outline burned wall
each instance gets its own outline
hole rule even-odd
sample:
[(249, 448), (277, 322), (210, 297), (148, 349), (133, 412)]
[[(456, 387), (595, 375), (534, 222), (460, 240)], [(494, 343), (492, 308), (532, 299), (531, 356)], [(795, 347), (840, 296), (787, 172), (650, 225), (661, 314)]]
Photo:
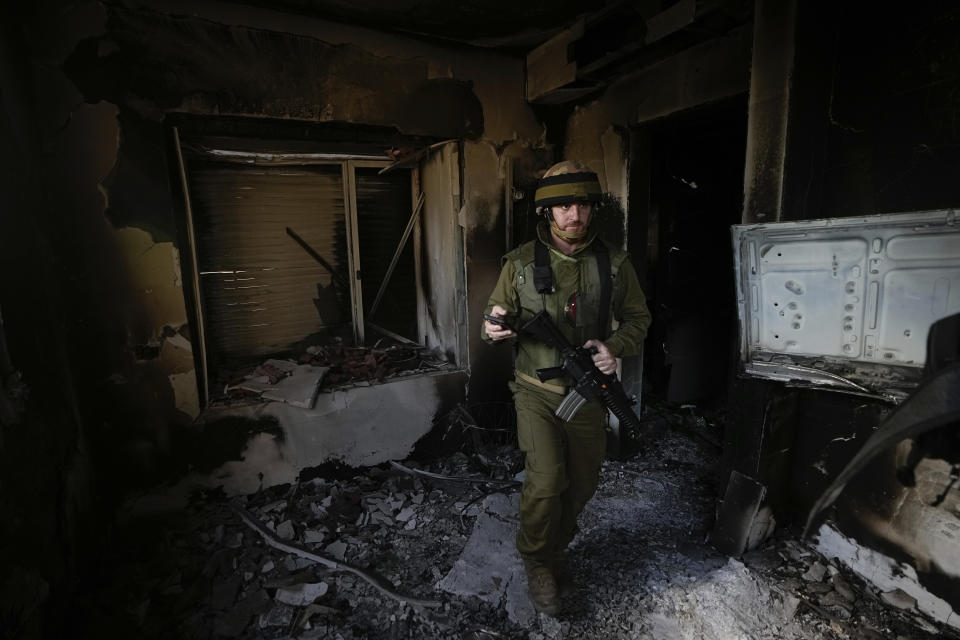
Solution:
[[(74, 311), (68, 289), (73, 266), (59, 255), (59, 222), (51, 207), (58, 184), (43, 170), (48, 158), (63, 148), (58, 134), (68, 110), (50, 109), (36, 89), (35, 75), (44, 71), (30, 56), (30, 41), (20, 29), (20, 16), (6, 4), (0, 11), (0, 139), (4, 149), (0, 173), (0, 459), (0, 508), (5, 516), (0, 526), (0, 631), (4, 636), (31, 638), (46, 633), (53, 637), (65, 633), (63, 618), (49, 615), (50, 610), (70, 608), (76, 577), (94, 564), (103, 532), (100, 519), (104, 511), (95, 486), (97, 475), (90, 440), (90, 424), (81, 413), (79, 381), (69, 366), (73, 351), (65, 328)], [(78, 118), (96, 115), (77, 112)]]
[[(838, 528), (859, 543), (914, 568), (919, 586), (945, 601), (956, 610), (960, 610), (960, 568), (957, 551), (960, 540), (960, 527), (957, 523), (960, 493), (951, 488), (949, 461), (935, 457), (925, 457), (915, 469), (915, 486), (905, 486), (898, 471), (908, 463), (912, 441), (905, 440), (875, 459), (853, 479), (841, 495), (831, 515)], [(794, 516), (802, 521), (814, 502), (859, 450), (880, 424), (893, 413), (895, 407), (880, 401), (829, 392), (796, 389), (777, 392), (767, 414), (770, 442), (762, 466), (768, 473), (762, 479), (771, 490), (779, 518), (788, 521)], [(769, 464), (776, 459), (779, 469)]]
[(450, 362), (465, 364), (467, 355), (463, 352), (460, 327), (466, 323), (464, 299), (464, 244), (459, 216), (462, 190), (460, 143), (450, 141), (420, 164), (420, 189), (430, 196), (425, 199), (423, 216), (421, 222), (421, 262), (426, 314), (424, 343), (434, 349), (442, 349), (444, 357)]
[[(782, 171), (764, 173), (762, 163), (754, 163), (759, 175), (769, 182), (760, 193), (782, 193), (782, 198), (764, 209), (745, 210), (745, 219), (815, 219), (956, 207), (960, 201), (958, 139), (956, 122), (960, 53), (955, 37), (960, 15), (957, 9), (924, 2), (896, 15), (875, 11), (860, 2), (837, 11), (831, 21), (824, 22), (821, 8), (800, 4), (788, 27), (792, 37), (769, 46), (788, 48), (779, 80), (768, 77), (768, 88), (779, 85), (785, 137), (778, 158)], [(757, 473), (768, 486), (784, 520), (802, 520), (813, 501), (892, 409), (891, 405), (846, 395), (785, 390), (779, 385), (755, 381), (740, 383), (732, 401), (748, 406), (753, 417), (740, 428), (747, 436), (729, 435), (731, 465), (747, 473)], [(960, 538), (957, 534), (956, 489), (948, 490), (950, 466), (945, 460), (928, 457), (918, 466), (916, 487), (906, 487), (897, 480), (897, 469), (905, 463), (909, 441), (874, 461), (847, 489), (835, 514), (838, 526), (859, 542), (915, 567), (921, 585), (957, 608)]]
[[(176, 445), (199, 410), (190, 320), (181, 269), (182, 231), (175, 211), (167, 119), (172, 113), (384, 126), (432, 138), (467, 138), (499, 145), (520, 139), (535, 145), (543, 131), (522, 97), (522, 61), (493, 54), (426, 44), (410, 39), (243, 6), (195, 5), (185, 18), (178, 6), (55, 1), (2, 10), (0, 138), (5, 148), (2, 194), (0, 302), (11, 370), (4, 365), (0, 490), (7, 519), (2, 530), (4, 608), (3, 629), (41, 633), (42, 610), (43, 601), (64, 604), (84, 562), (96, 567), (97, 539), (108, 539), (113, 510), (127, 489), (166, 478), (178, 463)], [(411, 433), (416, 438), (429, 423), (420, 420)]]
[[(716, 346), (715, 333), (725, 333), (730, 314), (727, 307), (711, 304), (723, 287), (710, 279), (720, 277), (721, 271), (714, 270), (707, 276), (675, 281), (682, 270), (691, 271), (718, 252), (698, 252), (703, 243), (713, 243), (728, 214), (738, 216), (740, 211), (721, 210), (741, 193), (742, 175), (729, 180), (727, 168), (737, 167), (736, 150), (719, 149), (721, 136), (740, 116), (727, 117), (731, 108), (745, 112), (743, 97), (749, 86), (753, 27), (746, 23), (668, 56), (617, 80), (596, 99), (575, 107), (566, 127), (563, 156), (585, 162), (598, 173), (603, 189), (610, 194), (606, 208), (614, 214), (602, 227), (608, 239), (618, 242), (626, 231), (627, 244), (654, 316), (644, 356), (625, 360), (623, 369), (632, 381), (631, 393), (641, 397), (642, 386), (658, 395), (694, 403), (716, 394), (715, 369), (725, 373), (726, 348)], [(718, 353), (710, 367), (700, 362), (704, 344)], [(686, 168), (699, 166), (700, 175), (694, 182)], [(678, 194), (697, 196), (682, 201)], [(730, 138), (741, 135), (739, 128)], [(699, 230), (700, 239), (690, 232)], [(698, 139), (706, 131), (711, 135)]]
[(179, 3), (156, 0), (130, 9), (111, 7), (104, 34), (79, 44), (65, 66), (91, 96), (109, 96), (147, 116), (159, 117), (168, 112), (209, 113), (397, 126), (404, 133), (450, 138), (487, 138), (498, 142), (520, 137), (538, 138), (541, 128), (522, 99), (522, 62), (513, 58), (475, 50), (444, 47), (378, 32), (239, 5), (204, 3), (191, 5), (190, 17), (184, 17)]
[(896, 17), (885, 12), (861, 11), (855, 6), (845, 7), (839, 17), (840, 35), (832, 42), (821, 43), (822, 57), (833, 63), (830, 68), (821, 71), (831, 79), (829, 100), (814, 123), (826, 133), (816, 138), (824, 145), (821, 194), (816, 192), (804, 217), (832, 217), (956, 207), (960, 202), (960, 183), (955, 179), (960, 169), (960, 125), (956, 119), (960, 104), (960, 79), (955, 72), (960, 65), (960, 47), (955, 36), (960, 25), (960, 9), (924, 2)]
[(619, 79), (598, 98), (575, 109), (568, 122), (563, 154), (567, 157), (578, 159), (597, 171), (605, 190), (613, 193), (625, 201), (627, 188), (622, 173), (627, 162), (625, 154), (610, 153), (614, 142), (610, 137), (617, 127), (624, 130), (680, 112), (746, 92), (749, 84), (750, 55), (752, 42), (751, 25), (745, 25), (660, 61), (649, 67)]
[(500, 146), (487, 141), (467, 141), (464, 146), (465, 181), (464, 186), (464, 203), (461, 217), (467, 251), (468, 337), (471, 371), (468, 393), (471, 404), (508, 400), (510, 396), (505, 382), (512, 378), (512, 352), (508, 345), (489, 346), (481, 339), (482, 312), (498, 279), (504, 255), (524, 240), (515, 234), (507, 246), (507, 207), (511, 208), (517, 226), (535, 223), (532, 212), (516, 197), (528, 200), (532, 197), (532, 185), (553, 162), (552, 148), (541, 145), (539, 141), (518, 140)]
[(143, 115), (159, 117), (168, 110), (224, 115), (257, 115), (315, 121), (334, 121), (373, 124), (401, 124), (404, 131), (450, 138), (479, 136), (484, 130), (482, 105), (471, 90), (469, 80), (428, 77), (428, 61), (421, 58), (385, 58), (355, 44), (332, 44), (307, 36), (172, 16), (144, 9), (131, 10), (111, 7), (104, 36), (82, 41), (63, 67), (89, 100), (104, 100), (137, 108)]
[[(166, 118), (170, 113), (387, 126), (406, 135), (483, 140), (496, 144), (519, 138), (535, 144), (542, 131), (522, 99), (522, 62), (498, 55), (438, 47), (413, 40), (251, 8), (198, 5), (190, 18), (174, 14), (160, 2), (151, 7), (90, 4), (97, 23), (81, 30), (65, 16), (64, 24), (37, 19), (30, 24), (41, 56), (50, 61), (37, 84), (56, 114), (59, 147), (44, 168), (55, 188), (48, 206), (57, 221), (57, 253), (76, 269), (70, 280), (70, 306), (74, 311), (68, 334), (83, 385), (84, 410), (105, 425), (96, 438), (121, 453), (122, 468), (135, 474), (159, 472), (171, 454), (172, 426), (188, 424), (200, 412), (189, 313), (180, 264), (183, 234), (171, 188), (175, 183)], [(434, 270), (433, 278), (446, 278), (445, 267)], [(59, 44), (67, 33), (70, 46)]]
[[(585, 161), (600, 172), (609, 190), (610, 153), (605, 147), (616, 125), (634, 126), (749, 90), (750, 110), (746, 156), (744, 219), (748, 221), (816, 218), (955, 207), (960, 196), (957, 180), (957, 94), (957, 10), (930, 3), (895, 14), (879, 12), (861, 3), (846, 6), (825, 23), (822, 6), (758, 1), (756, 22), (618, 81), (598, 99), (576, 108), (568, 123), (564, 155)], [(803, 518), (814, 495), (849, 459), (890, 408), (853, 397), (785, 390), (778, 384), (735, 379), (731, 391), (732, 417), (726, 444), (727, 467), (761, 478), (771, 491), (782, 519)], [(914, 490), (896, 483), (894, 474), (904, 455), (900, 450), (873, 464), (847, 496), (840, 525), (867, 544), (916, 566), (923, 584), (943, 597), (956, 593), (956, 526), (952, 491), (938, 506), (932, 503), (948, 482), (949, 466), (941, 460), (925, 460), (919, 471), (924, 478)], [(642, 127), (634, 130), (632, 160), (648, 163), (650, 148)], [(649, 195), (634, 182), (649, 180), (649, 170), (631, 171), (627, 192)], [(645, 202), (628, 202), (631, 212), (644, 211)], [(639, 237), (633, 248), (641, 248), (647, 238)]]

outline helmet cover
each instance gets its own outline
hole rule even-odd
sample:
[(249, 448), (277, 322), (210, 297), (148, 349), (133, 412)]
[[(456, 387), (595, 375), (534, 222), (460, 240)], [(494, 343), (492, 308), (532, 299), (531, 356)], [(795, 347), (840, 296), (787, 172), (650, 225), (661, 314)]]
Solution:
[(602, 193), (597, 174), (587, 167), (576, 161), (564, 161), (554, 165), (548, 169), (538, 183), (535, 194), (534, 203), (537, 209), (576, 202), (596, 202), (601, 199)]

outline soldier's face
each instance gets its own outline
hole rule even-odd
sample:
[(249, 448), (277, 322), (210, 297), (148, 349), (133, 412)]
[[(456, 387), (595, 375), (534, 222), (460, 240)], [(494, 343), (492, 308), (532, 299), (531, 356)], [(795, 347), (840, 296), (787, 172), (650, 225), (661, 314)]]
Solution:
[(589, 223), (590, 217), (592, 213), (592, 203), (576, 202), (571, 204), (561, 205), (556, 205), (551, 207), (552, 214), (558, 228), (566, 232), (575, 232), (585, 230)]

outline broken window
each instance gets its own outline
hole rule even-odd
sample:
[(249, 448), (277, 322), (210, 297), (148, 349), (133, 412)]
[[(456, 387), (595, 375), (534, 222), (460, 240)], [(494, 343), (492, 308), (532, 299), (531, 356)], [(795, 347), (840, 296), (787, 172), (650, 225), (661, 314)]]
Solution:
[(271, 356), (301, 356), (310, 345), (362, 346), (379, 341), (415, 343), (421, 332), (418, 326), (418, 261), (414, 249), (418, 208), (414, 208), (415, 173), (407, 168), (383, 172), (389, 161), (354, 155), (249, 151), (249, 140), (232, 148), (220, 138), (215, 148), (206, 141), (178, 141), (193, 264), (196, 307), (202, 357), (208, 378), (220, 378), (226, 370), (256, 364)]

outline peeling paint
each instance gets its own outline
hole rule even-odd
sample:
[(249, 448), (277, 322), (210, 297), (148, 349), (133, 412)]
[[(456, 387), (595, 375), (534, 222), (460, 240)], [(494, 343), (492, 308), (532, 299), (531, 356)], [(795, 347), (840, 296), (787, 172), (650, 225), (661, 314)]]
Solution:
[(180, 257), (180, 252), (176, 246), (171, 246), (173, 269), (173, 286), (178, 289), (182, 289), (183, 285)]
[(600, 138), (602, 153), (602, 165), (597, 168), (603, 190), (621, 201), (621, 207), (626, 201), (628, 154), (626, 141), (622, 131), (612, 126), (603, 132)]
[(171, 375), (185, 373), (194, 370), (194, 363), (191, 343), (178, 334), (174, 336), (164, 339), (160, 348), (159, 361), (165, 372)]
[[(191, 446), (203, 448), (202, 455), (220, 457), (216, 467), (196, 469), (171, 486), (159, 489), (132, 501), (127, 508), (136, 513), (183, 508), (194, 490), (221, 487), (229, 495), (249, 494), (261, 488), (295, 481), (302, 470), (336, 461), (351, 466), (369, 466), (407, 457), (418, 440), (429, 432), (442, 401), (440, 388), (452, 380), (462, 388), (464, 373), (446, 375), (413, 377), (378, 385), (320, 394), (313, 409), (307, 410), (278, 402), (210, 409), (205, 412), (204, 421), (217, 428), (202, 441)], [(229, 443), (218, 444), (214, 439), (223, 436), (223, 429), (228, 429), (234, 440), (245, 442), (239, 455), (228, 453)], [(202, 438), (205, 425), (187, 427), (195, 438)], [(254, 425), (280, 425), (266, 431)], [(224, 454), (238, 458), (219, 462)]]
[(916, 570), (912, 566), (897, 561), (877, 551), (861, 546), (854, 540), (845, 536), (832, 527), (825, 524), (818, 531), (817, 550), (828, 558), (836, 558), (865, 580), (885, 592), (900, 588), (917, 600), (918, 609), (937, 620), (960, 630), (960, 615), (945, 601), (929, 592), (919, 583)]
[(227, 495), (243, 495), (253, 493), (264, 487), (294, 482), (299, 474), (285, 454), (282, 440), (272, 433), (258, 433), (247, 442), (239, 460), (226, 462), (209, 474), (193, 472), (172, 486), (133, 498), (124, 505), (121, 517), (132, 518), (153, 514), (183, 510), (189, 503), (191, 496), (200, 490), (207, 490), (221, 487)]
[(143, 336), (142, 341), (162, 334), (164, 326), (180, 326), (186, 324), (187, 318), (183, 289), (179, 285), (177, 254), (172, 242), (155, 242), (149, 232), (135, 228), (127, 228), (114, 231), (121, 252), (127, 275), (135, 288), (136, 305), (131, 311), (130, 325), (134, 335)]
[(466, 197), (463, 213), (463, 225), (466, 231), (482, 230), (488, 232), (494, 228), (500, 217), (503, 206), (503, 178), (499, 175), (500, 163), (497, 150), (491, 143), (469, 143), (465, 145), (465, 164), (470, 168), (469, 179), (464, 188)]

